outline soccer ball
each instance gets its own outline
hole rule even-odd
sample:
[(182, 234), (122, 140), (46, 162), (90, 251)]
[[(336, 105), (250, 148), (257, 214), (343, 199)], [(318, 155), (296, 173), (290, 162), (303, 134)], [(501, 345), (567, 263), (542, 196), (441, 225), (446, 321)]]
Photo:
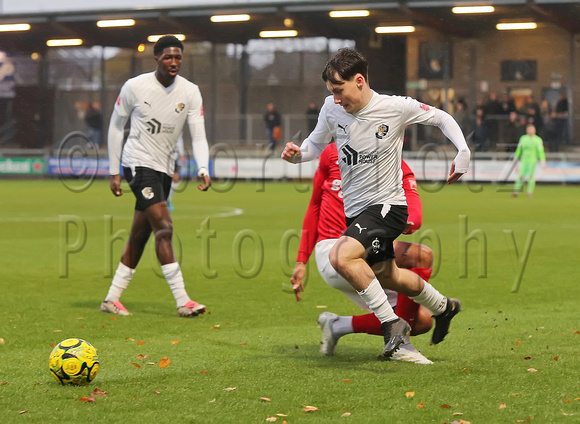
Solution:
[(75, 385), (87, 385), (95, 378), (99, 368), (99, 360), (97, 354), (97, 350), (88, 342), (78, 338), (70, 338), (59, 343), (52, 351), (49, 358), (49, 368), (51, 373), (57, 381), (64, 385), (70, 384)]

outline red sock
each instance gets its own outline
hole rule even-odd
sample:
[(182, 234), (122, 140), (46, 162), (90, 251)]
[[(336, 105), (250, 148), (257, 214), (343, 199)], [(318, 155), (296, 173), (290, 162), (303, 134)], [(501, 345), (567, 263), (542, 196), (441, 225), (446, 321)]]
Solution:
[[(397, 302), (395, 311), (398, 316), (408, 322), (412, 327), (417, 315), (418, 310), (420, 305), (416, 303), (408, 297), (401, 294), (398, 294)], [(423, 280), (428, 281), (430, 277), (432, 272), (432, 268), (416, 268), (416, 267), (409, 270), (413, 272), (420, 276)]]
[(378, 335), (383, 335), (381, 328), (381, 323), (374, 313), (362, 315), (356, 315), (352, 317), (352, 323), (353, 329), (355, 333), (364, 333)]

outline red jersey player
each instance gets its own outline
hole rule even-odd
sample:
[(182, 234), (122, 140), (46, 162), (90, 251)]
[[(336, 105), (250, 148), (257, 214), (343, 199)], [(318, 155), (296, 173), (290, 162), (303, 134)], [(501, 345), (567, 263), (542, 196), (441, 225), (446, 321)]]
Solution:
[[(326, 283), (341, 291), (355, 303), (370, 312), (369, 308), (353, 287), (334, 270), (330, 263), (329, 256), (330, 251), (346, 227), (341, 187), (341, 177), (338, 164), (338, 155), (335, 143), (330, 143), (320, 155), (318, 168), (313, 179), (313, 191), (303, 224), (301, 241), (294, 271), (291, 279), (297, 300), (300, 300), (300, 291), (304, 290), (302, 282), (306, 270), (305, 265), (316, 246), (316, 261), (319, 272)], [(333, 355), (338, 339), (344, 335), (354, 333), (362, 333), (383, 335), (380, 322), (374, 313), (345, 317), (329, 312), (323, 312), (317, 320), (322, 331), (321, 354)], [(423, 245), (396, 240), (394, 246), (397, 266), (409, 269), (427, 281), (432, 273), (433, 257), (431, 249)], [(406, 320), (412, 327), (411, 335), (423, 334), (432, 328), (432, 318), (428, 310), (407, 297), (390, 290), (384, 289), (398, 316)], [(403, 182), (409, 215), (404, 234), (410, 234), (420, 228), (422, 221), (422, 211), (415, 178), (413, 173), (406, 163), (402, 160)], [(390, 359), (423, 364), (433, 363), (413, 347), (407, 337), (405, 341)]]

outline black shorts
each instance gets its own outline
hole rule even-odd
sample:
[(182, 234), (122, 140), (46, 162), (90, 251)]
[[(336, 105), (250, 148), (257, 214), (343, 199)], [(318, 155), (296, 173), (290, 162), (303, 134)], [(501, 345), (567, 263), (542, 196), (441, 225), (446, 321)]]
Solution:
[(343, 234), (359, 241), (366, 248), (366, 255), (365, 260), (371, 266), (395, 257), (393, 242), (404, 230), (407, 222), (408, 214), (407, 205), (373, 205), (354, 218), (347, 218), (346, 221), (348, 227)]
[(168, 195), (171, 187), (172, 177), (164, 173), (145, 167), (136, 167), (134, 175), (132, 169), (127, 167), (123, 167), (124, 175), (132, 190), (136, 198), (135, 210), (145, 211), (148, 207), (161, 202), (166, 201)]

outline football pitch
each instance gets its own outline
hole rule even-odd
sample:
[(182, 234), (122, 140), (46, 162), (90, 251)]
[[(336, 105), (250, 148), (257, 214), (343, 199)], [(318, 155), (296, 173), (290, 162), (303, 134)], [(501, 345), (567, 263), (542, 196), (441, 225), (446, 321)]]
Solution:
[[(381, 337), (359, 334), (341, 338), (333, 358), (318, 354), (320, 334), (315, 321), (323, 310), (345, 315), (362, 313), (350, 300), (321, 281), (313, 263), (301, 302), (296, 302), (289, 282), (298, 244), (297, 238), (311, 193), (309, 183), (215, 182), (210, 192), (200, 193), (192, 183), (174, 197), (174, 242), (190, 296), (209, 307), (205, 315), (192, 319), (177, 318), (174, 299), (158, 267), (151, 242), (122, 301), (134, 315), (126, 317), (100, 313), (99, 306), (107, 292), (130, 226), (134, 199), (126, 184), (122, 198), (113, 198), (104, 179), (84, 188), (79, 181), (39, 180), (1, 182), (0, 233), (1, 252), (0, 357), (0, 421), (4, 423), (96, 422), (101, 423), (462, 423), (571, 423), (580, 420), (580, 330), (578, 266), (580, 187), (538, 185), (533, 198), (511, 198), (508, 186), (464, 183), (450, 186), (420, 185), (424, 217), (421, 231), (403, 239), (428, 244), (435, 252), (434, 286), (463, 303), (463, 312), (455, 318), (445, 342), (431, 347), (429, 334), (412, 338), (412, 343), (435, 364), (423, 365), (377, 360), (383, 346)], [(86, 339), (98, 349), (101, 368), (95, 380), (85, 387), (60, 386), (48, 372), (48, 358), (54, 344), (71, 337)]]

